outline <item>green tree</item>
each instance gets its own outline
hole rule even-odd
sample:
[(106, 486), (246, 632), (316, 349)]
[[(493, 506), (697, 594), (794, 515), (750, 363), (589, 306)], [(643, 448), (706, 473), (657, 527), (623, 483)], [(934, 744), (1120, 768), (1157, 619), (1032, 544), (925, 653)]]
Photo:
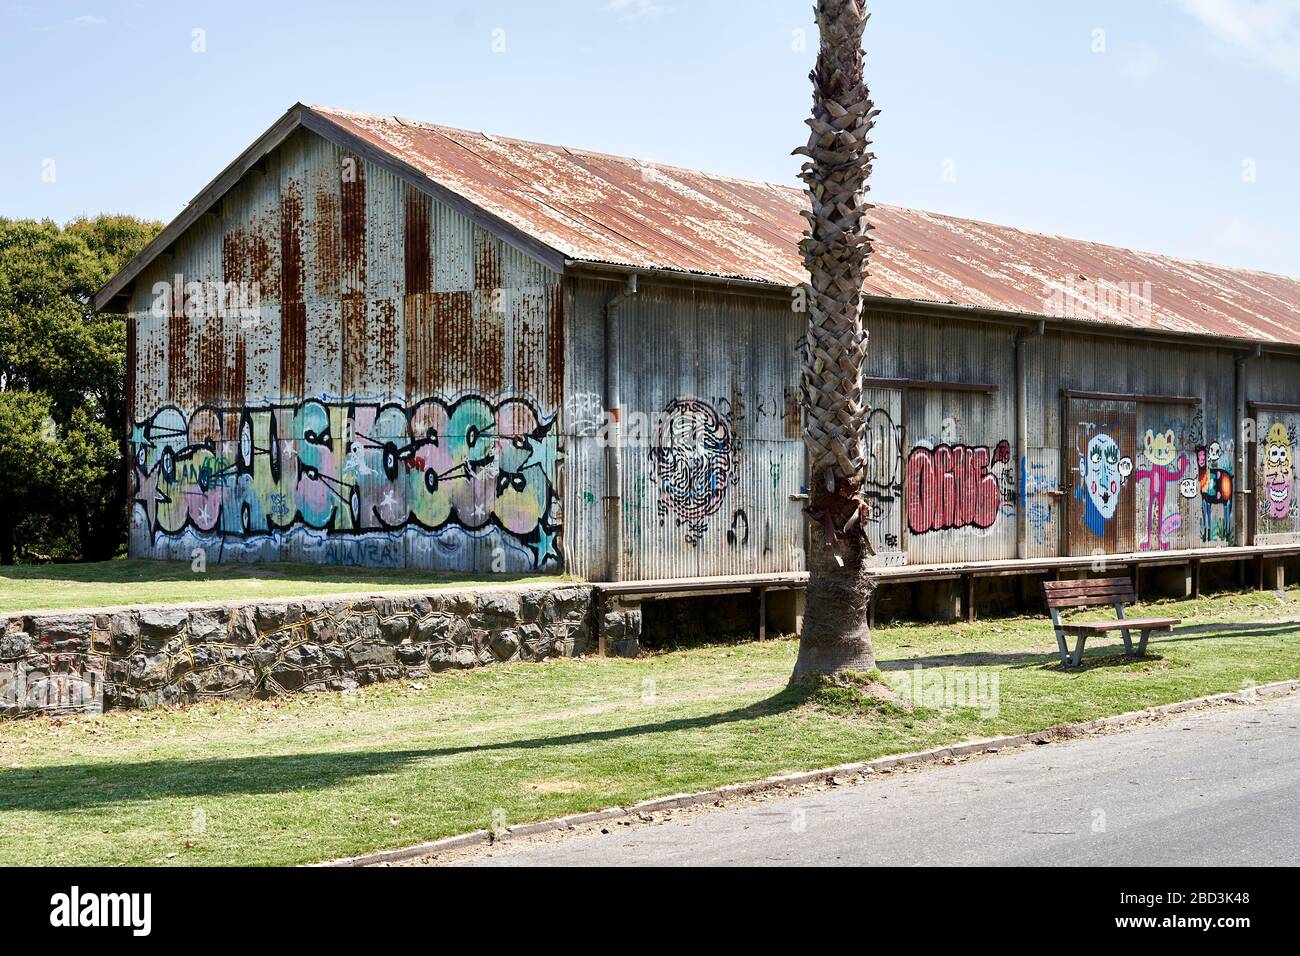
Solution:
[(161, 225), (122, 215), (74, 220), (63, 228), (50, 221), (0, 219), (0, 398), (4, 401), (0, 443), (0, 480), (4, 481), (6, 505), (0, 518), (0, 563), (13, 563), (20, 550), (86, 560), (105, 560), (121, 552), (127, 529), (126, 481), (127, 439), (125, 320), (121, 315), (95, 315), (90, 304), (93, 293), (156, 234)]

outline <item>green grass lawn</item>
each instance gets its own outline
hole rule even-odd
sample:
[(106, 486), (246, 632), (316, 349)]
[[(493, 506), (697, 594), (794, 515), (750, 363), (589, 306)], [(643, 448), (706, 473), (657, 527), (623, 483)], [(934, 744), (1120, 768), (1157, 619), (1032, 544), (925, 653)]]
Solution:
[(264, 701), (207, 704), (176, 711), (113, 712), (98, 718), (39, 718), (0, 724), (0, 864), (292, 864), (400, 846), (504, 822), (509, 825), (663, 795), (991, 735), (1029, 731), (1300, 675), (1300, 624), (1259, 623), (1300, 616), (1300, 591), (1284, 595), (1243, 593), (1136, 609), (1174, 614), (1217, 628), (1154, 640), (1147, 660), (1127, 660), (1111, 646), (1091, 647), (1079, 672), (1060, 671), (1047, 623), (1040, 617), (993, 619), (971, 625), (882, 627), (875, 636), (884, 677), (896, 686), (918, 663), (938, 674), (997, 678), (996, 714), (955, 707), (882, 708), (860, 716), (822, 695), (784, 687), (798, 646), (787, 640), (676, 650), (633, 660), (587, 658), (444, 673), (424, 681)]
[(8, 566), (0, 569), (0, 612), (112, 605), (269, 598), (332, 594), (371, 590), (393, 590), (524, 581), (531, 583), (555, 583), (563, 578), (531, 575), (483, 575), (294, 563), (230, 564), (210, 563), (203, 572), (193, 571), (189, 562), (128, 559), (84, 564)]

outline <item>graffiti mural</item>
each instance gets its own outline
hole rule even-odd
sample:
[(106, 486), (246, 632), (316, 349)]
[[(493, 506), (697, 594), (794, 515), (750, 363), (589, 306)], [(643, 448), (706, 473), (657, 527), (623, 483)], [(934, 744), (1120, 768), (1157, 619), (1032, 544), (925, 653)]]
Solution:
[(1084, 505), (1083, 523), (1091, 533), (1098, 536), (1105, 536), (1107, 522), (1115, 516), (1123, 486), (1127, 483), (1133, 469), (1132, 459), (1122, 455), (1119, 443), (1104, 429), (1094, 429), (1078, 462), (1083, 485), (1075, 491), (1076, 498)]
[(1002, 440), (994, 448), (943, 443), (933, 447), (917, 446), (909, 453), (907, 467), (907, 509), (909, 530), (914, 534), (969, 527), (989, 529), (1001, 512), (1013, 510), (1016, 485), (1012, 472), (1009, 442)]
[(1295, 515), (1295, 500), (1294, 437), (1283, 422), (1274, 422), (1268, 432), (1260, 456), (1260, 462), (1263, 494), (1261, 498), (1261, 515), (1277, 520), (1289, 519)]
[[(1230, 542), (1233, 538), (1232, 514), (1233, 477), (1230, 457), (1225, 455), (1219, 442), (1213, 441), (1208, 446), (1203, 444), (1196, 447), (1196, 458), (1198, 477), (1198, 485), (1202, 501), (1202, 541), (1217, 539)], [(1214, 505), (1222, 505), (1222, 521), (1216, 525), (1213, 520)]]
[(1181, 525), (1181, 515), (1177, 509), (1177, 498), (1173, 499), (1174, 509), (1166, 515), (1167, 489), (1171, 483), (1179, 483), (1185, 496), (1189, 484), (1181, 482), (1189, 464), (1187, 454), (1178, 450), (1176, 434), (1170, 428), (1158, 433), (1152, 429), (1147, 429), (1137, 467), (1133, 473), (1135, 486), (1147, 485), (1147, 510), (1144, 527), (1144, 539), (1138, 543), (1139, 550), (1167, 550), (1170, 546), (1167, 537), (1175, 533)]
[(133, 507), (154, 540), (190, 535), (259, 542), (304, 529), (333, 536), (331, 551), (339, 563), (396, 563), (388, 548), (400, 549), (406, 532), (464, 532), (455, 541), (497, 533), (501, 541), (527, 557), (529, 567), (559, 566), (560, 505), (555, 488), (558, 453), (555, 415), (544, 415), (530, 400), (511, 396), (495, 402), (479, 396), (466, 396), (449, 403), (433, 397), (412, 405), (307, 400), (297, 404), (198, 408), (188, 415), (172, 405), (133, 425), (130, 441), (133, 457)]
[(657, 512), (662, 526), (672, 516), (677, 527), (685, 527), (685, 540), (692, 545), (697, 544), (708, 530), (710, 519), (721, 507), (727, 491), (739, 478), (736, 462), (738, 447), (727, 419), (710, 404), (696, 398), (680, 397), (670, 402), (656, 419), (653, 440), (649, 453), (652, 474), (658, 490)]

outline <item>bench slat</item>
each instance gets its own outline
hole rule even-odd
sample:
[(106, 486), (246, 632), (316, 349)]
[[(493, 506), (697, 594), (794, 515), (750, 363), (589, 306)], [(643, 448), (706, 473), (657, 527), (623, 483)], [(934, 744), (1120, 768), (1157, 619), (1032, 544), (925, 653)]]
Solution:
[(1042, 587), (1046, 590), (1057, 590), (1088, 586), (1098, 587), (1109, 586), (1117, 586), (1132, 587), (1132, 580), (1127, 577), (1113, 577), (1111, 578), (1079, 579), (1070, 579), (1055, 581), (1044, 581)]
[(1089, 582), (1071, 582), (1067, 587), (1049, 588), (1044, 587), (1044, 593), (1053, 594), (1090, 593), (1107, 591), (1126, 592), (1134, 591), (1132, 582), (1125, 579), (1123, 581), (1115, 582), (1106, 581), (1093, 583)]
[(1068, 633), (1103, 633), (1112, 631), (1131, 630), (1157, 630), (1168, 629), (1180, 623), (1180, 619), (1156, 619), (1118, 619), (1114, 621), (1069, 623), (1060, 625), (1061, 630)]
[(1061, 609), (1099, 605), (1113, 605), (1117, 603), (1132, 603), (1132, 599), (1126, 599), (1116, 595), (1086, 595), (1082, 596), (1065, 598), (1047, 597), (1046, 602), (1048, 608)]
[(1051, 597), (1062, 597), (1086, 594), (1112, 593), (1119, 594), (1133, 593), (1133, 587), (1129, 586), (1079, 587), (1067, 589), (1057, 589), (1043, 592)]

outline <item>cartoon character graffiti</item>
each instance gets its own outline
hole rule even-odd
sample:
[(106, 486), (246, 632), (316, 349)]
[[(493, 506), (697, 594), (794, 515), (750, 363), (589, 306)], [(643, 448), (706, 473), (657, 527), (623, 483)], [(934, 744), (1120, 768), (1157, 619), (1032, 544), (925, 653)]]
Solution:
[(1076, 492), (1076, 496), (1084, 505), (1084, 524), (1096, 536), (1104, 536), (1107, 522), (1114, 517), (1119, 503), (1120, 491), (1133, 472), (1132, 458), (1122, 455), (1118, 442), (1105, 431), (1098, 431), (1088, 439), (1085, 453), (1078, 462), (1083, 484)]
[(737, 447), (728, 423), (710, 404), (695, 398), (680, 397), (670, 402), (656, 421), (653, 443), (649, 451), (652, 472), (659, 489), (657, 508), (662, 526), (672, 512), (678, 526), (686, 526), (685, 539), (691, 545), (697, 544), (708, 530), (709, 518), (721, 508), (726, 491), (740, 477), (735, 468)]
[(1268, 432), (1262, 457), (1262, 471), (1264, 490), (1263, 510), (1268, 516), (1275, 519), (1286, 519), (1291, 513), (1295, 477), (1292, 442), (1286, 426), (1280, 422), (1275, 422)]
[[(1233, 476), (1229, 468), (1216, 465), (1223, 459), (1223, 451), (1218, 441), (1205, 445), (1198, 445), (1196, 449), (1199, 488), (1202, 500), (1202, 540), (1207, 541), (1214, 537), (1231, 540)], [(1223, 505), (1223, 517), (1221, 525), (1216, 528), (1212, 523), (1213, 507), (1216, 503)]]
[[(1171, 522), (1168, 526), (1164, 515), (1167, 483), (1174, 481), (1180, 481), (1189, 463), (1186, 454), (1177, 452), (1175, 433), (1169, 429), (1159, 435), (1149, 428), (1145, 433), (1143, 454), (1139, 459), (1139, 466), (1134, 472), (1135, 485), (1145, 481), (1148, 487), (1146, 538), (1139, 545), (1140, 550), (1151, 550), (1153, 537), (1158, 550), (1168, 549), (1169, 545), (1164, 536), (1176, 530), (1177, 525)], [(1177, 519), (1177, 511), (1170, 518)]]

